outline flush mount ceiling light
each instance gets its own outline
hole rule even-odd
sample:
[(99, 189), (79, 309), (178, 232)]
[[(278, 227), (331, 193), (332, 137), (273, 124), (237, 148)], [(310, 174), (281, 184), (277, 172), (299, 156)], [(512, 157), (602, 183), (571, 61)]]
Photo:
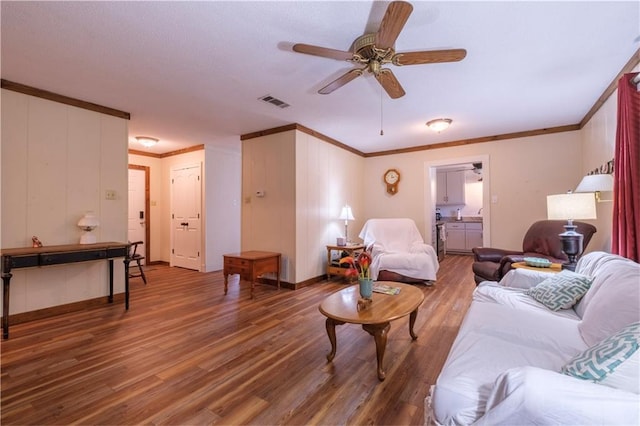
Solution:
[(160, 141), (156, 138), (155, 138), (144, 136), (137, 136), (136, 139), (139, 143), (146, 147), (151, 147), (158, 143)]
[(447, 129), (451, 124), (452, 120), (448, 118), (438, 118), (440, 119), (435, 119), (428, 122), (426, 124), (430, 129), (434, 131), (439, 133), (440, 132)]

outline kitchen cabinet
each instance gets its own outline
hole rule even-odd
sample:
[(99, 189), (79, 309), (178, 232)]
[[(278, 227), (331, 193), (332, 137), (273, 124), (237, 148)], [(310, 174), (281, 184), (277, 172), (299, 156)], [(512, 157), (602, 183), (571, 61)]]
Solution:
[(483, 227), (482, 223), (465, 223), (465, 250), (471, 251), (475, 247), (481, 247), (483, 244)]
[(464, 171), (442, 171), (436, 173), (436, 205), (465, 205), (465, 195), (464, 188), (465, 184)]
[(452, 251), (456, 251), (460, 252), (465, 251), (466, 243), (465, 223), (446, 223), (446, 248), (447, 252)]
[(476, 222), (455, 222), (446, 224), (446, 247), (447, 251), (465, 253), (471, 252), (472, 248), (482, 246), (483, 234), (482, 223)]

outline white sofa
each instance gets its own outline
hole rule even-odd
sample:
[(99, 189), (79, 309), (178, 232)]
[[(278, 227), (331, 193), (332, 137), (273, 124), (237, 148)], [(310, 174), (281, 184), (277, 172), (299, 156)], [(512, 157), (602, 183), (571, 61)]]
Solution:
[[(500, 282), (483, 282), (475, 290), (472, 302), (442, 370), (425, 403), (425, 423), (447, 425), (470, 424), (480, 425), (565, 424), (569, 425), (610, 424), (640, 425), (640, 353), (638, 349), (640, 313), (640, 264), (602, 251), (585, 254), (578, 262), (576, 273), (593, 278), (590, 286), (582, 298), (569, 309), (552, 310), (529, 295), (525, 287), (535, 286), (533, 291), (538, 292), (548, 283), (538, 285), (555, 274), (527, 272), (523, 270), (512, 271)], [(589, 350), (603, 341), (619, 343), (622, 329), (626, 332), (624, 336), (631, 349), (616, 363), (614, 369), (593, 380), (575, 377), (575, 365), (583, 366), (575, 356), (604, 356), (604, 361), (611, 362), (610, 354), (600, 351), (605, 345)]]

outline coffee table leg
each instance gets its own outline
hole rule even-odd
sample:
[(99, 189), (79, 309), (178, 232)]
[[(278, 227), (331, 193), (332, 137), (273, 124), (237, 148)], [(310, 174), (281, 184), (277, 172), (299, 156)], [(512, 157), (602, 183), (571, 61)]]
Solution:
[(325, 323), (328, 336), (332, 347), (331, 352), (327, 355), (327, 359), (330, 363), (334, 358), (336, 353), (337, 345), (335, 329), (335, 326), (344, 324), (344, 322), (337, 321), (330, 318), (327, 318)]
[(376, 346), (377, 361), (378, 371), (378, 377), (380, 381), (384, 381), (386, 375), (383, 369), (383, 360), (385, 352), (387, 340), (387, 334), (390, 328), (390, 322), (379, 324), (363, 324), (363, 329), (373, 336)]
[(409, 331), (412, 338), (412, 340), (416, 340), (418, 337), (413, 330), (417, 315), (418, 310), (416, 309), (410, 313), (409, 322)]

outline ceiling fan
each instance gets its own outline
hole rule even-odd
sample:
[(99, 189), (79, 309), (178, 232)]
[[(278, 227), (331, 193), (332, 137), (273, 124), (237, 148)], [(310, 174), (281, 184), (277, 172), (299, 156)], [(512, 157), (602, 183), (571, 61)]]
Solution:
[(353, 52), (333, 49), (305, 44), (296, 44), (292, 47), (295, 52), (334, 59), (350, 61), (354, 63), (364, 65), (364, 67), (352, 69), (318, 91), (321, 94), (329, 94), (353, 80), (367, 71), (372, 73), (391, 98), (396, 99), (405, 95), (405, 91), (391, 70), (382, 66), (390, 63), (397, 66), (461, 61), (466, 55), (466, 49), (454, 49), (397, 53), (394, 48), (395, 42), (414, 8), (410, 3), (402, 1), (394, 1), (389, 4), (377, 33), (366, 34), (356, 39), (353, 44)]

